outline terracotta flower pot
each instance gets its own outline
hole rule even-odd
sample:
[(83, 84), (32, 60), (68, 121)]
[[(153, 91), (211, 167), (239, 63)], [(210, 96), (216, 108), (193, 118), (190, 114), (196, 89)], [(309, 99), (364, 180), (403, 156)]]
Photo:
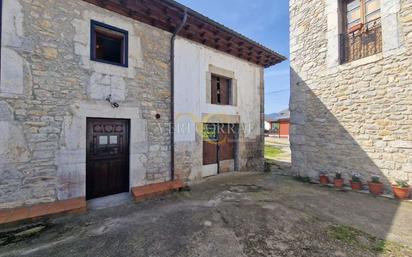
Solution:
[(344, 179), (335, 179), (334, 182), (335, 187), (339, 188), (343, 188), (344, 184)]
[(374, 194), (375, 195), (381, 195), (383, 194), (384, 186), (382, 183), (377, 183), (369, 182), (368, 184), (370, 193)]
[(392, 186), (393, 194), (394, 192), (395, 197), (401, 200), (408, 199), (410, 195), (410, 189), (409, 187), (405, 188), (401, 188), (396, 186)]
[(362, 182), (354, 182), (351, 180), (350, 182), (352, 190), (357, 191), (363, 190), (362, 189)]
[(328, 185), (329, 183), (329, 177), (325, 175), (321, 175), (319, 178), (320, 182), (320, 184), (324, 185)]

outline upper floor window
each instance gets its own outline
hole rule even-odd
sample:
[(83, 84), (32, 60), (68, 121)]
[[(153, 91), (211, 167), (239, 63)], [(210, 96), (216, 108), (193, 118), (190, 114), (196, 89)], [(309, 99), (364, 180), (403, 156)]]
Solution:
[(92, 21), (91, 26), (91, 59), (95, 61), (102, 62), (110, 64), (118, 65), (128, 67), (128, 32), (124, 30), (113, 27), (96, 21)]
[(343, 18), (343, 32), (341, 35), (341, 63), (346, 63), (372, 55), (376, 54), (382, 51), (382, 38), (381, 23), (380, 19), (381, 15), (380, 8), (380, 0), (343, 0), (342, 4)]
[(211, 97), (211, 104), (226, 105), (230, 105), (231, 103), (231, 79), (230, 79), (212, 74)]

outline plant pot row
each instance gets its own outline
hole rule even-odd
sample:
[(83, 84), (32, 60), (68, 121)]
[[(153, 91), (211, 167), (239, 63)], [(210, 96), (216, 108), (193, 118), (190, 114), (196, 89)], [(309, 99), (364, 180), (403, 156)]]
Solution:
[[(404, 186), (392, 185), (392, 190), (395, 197), (402, 200), (409, 199), (410, 194), (411, 190), (409, 186)], [(374, 195), (382, 195), (384, 192), (384, 184), (380, 182), (375, 181), (372, 181), (368, 182), (368, 188), (370, 193)], [(350, 180), (350, 185), (352, 190), (355, 191), (359, 191), (363, 189), (363, 183), (360, 181), (356, 181)], [(336, 178), (332, 181), (335, 187), (340, 189), (344, 187), (344, 179), (342, 178)], [(319, 176), (320, 184), (325, 185), (331, 184), (330, 183), (329, 177), (325, 175), (324, 175)]]

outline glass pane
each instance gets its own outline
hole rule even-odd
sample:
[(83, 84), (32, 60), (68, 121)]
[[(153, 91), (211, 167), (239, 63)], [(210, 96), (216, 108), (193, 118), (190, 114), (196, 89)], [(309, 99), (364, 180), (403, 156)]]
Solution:
[(370, 14), (366, 16), (366, 23), (370, 22), (379, 18), (380, 18), (380, 13), (378, 10), (377, 12)]
[(110, 136), (110, 144), (118, 144), (118, 137), (116, 136)]
[(347, 11), (349, 11), (353, 10), (357, 8), (360, 8), (360, 0), (351, 0), (353, 1), (349, 1), (347, 4)]
[(366, 12), (366, 15), (376, 12), (376, 11), (380, 10), (380, 0), (370, 0), (366, 2), (366, 10), (365, 8)]
[(94, 31), (95, 35), (95, 40), (96, 45), (94, 46), (95, 56), (97, 59), (114, 63), (122, 64), (124, 57), (125, 51), (124, 47), (126, 35), (122, 33), (102, 27), (96, 26)]
[(361, 18), (361, 15), (360, 8), (358, 8), (356, 9), (351, 11), (347, 13), (347, 22), (348, 24), (355, 23), (359, 23)]
[(103, 60), (117, 63), (121, 63), (122, 53), (122, 40), (111, 38), (104, 35), (98, 34), (96, 34), (96, 57), (99, 59)]
[(107, 145), (108, 143), (108, 137), (106, 136), (99, 136), (99, 144), (102, 145)]

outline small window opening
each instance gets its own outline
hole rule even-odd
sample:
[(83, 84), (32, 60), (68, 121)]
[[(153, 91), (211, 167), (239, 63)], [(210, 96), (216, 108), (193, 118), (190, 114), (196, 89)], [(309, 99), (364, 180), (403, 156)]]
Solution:
[(111, 26), (94, 21), (92, 21), (92, 31), (91, 56), (92, 60), (116, 65), (127, 66), (128, 64), (128, 32)]
[(211, 104), (224, 105), (230, 105), (231, 89), (231, 79), (214, 75), (212, 75), (211, 100)]

